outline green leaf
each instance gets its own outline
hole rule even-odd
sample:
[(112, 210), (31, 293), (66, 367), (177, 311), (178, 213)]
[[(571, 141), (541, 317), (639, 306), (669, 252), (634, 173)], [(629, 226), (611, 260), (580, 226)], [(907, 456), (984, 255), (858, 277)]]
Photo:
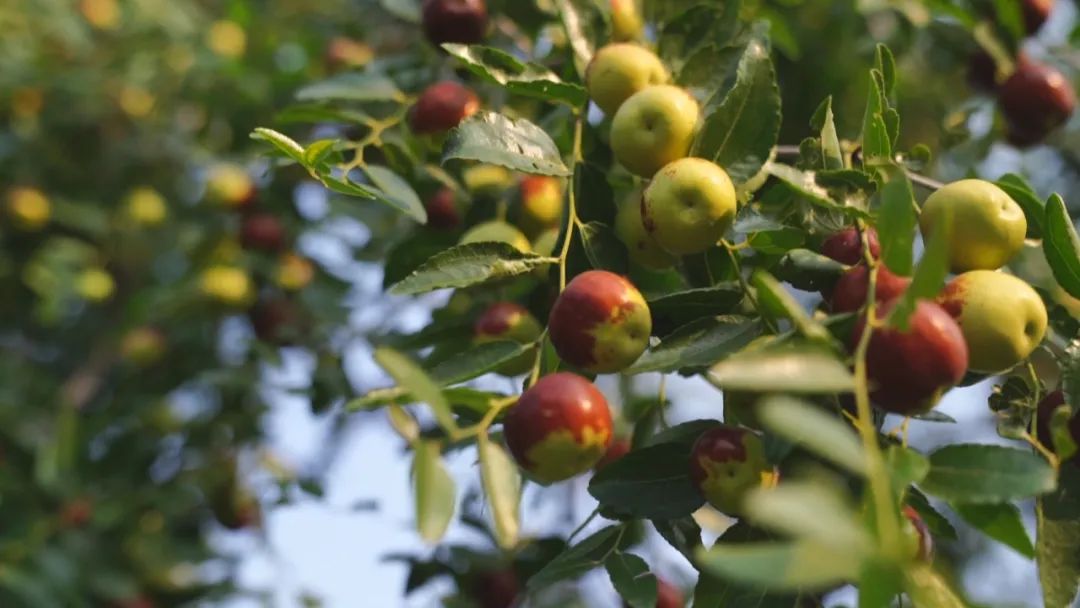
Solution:
[(708, 287), (672, 292), (647, 300), (653, 320), (654, 327), (661, 336), (665, 331), (679, 327), (695, 320), (734, 312), (744, 295), (738, 282), (723, 282)]
[(656, 608), (658, 589), (656, 577), (650, 572), (648, 564), (641, 558), (634, 554), (615, 552), (606, 559), (604, 564), (613, 585), (625, 603), (633, 608)]
[(563, 162), (559, 150), (548, 134), (539, 127), (523, 118), (516, 120), (494, 112), (481, 111), (465, 120), (449, 134), (443, 149), (442, 164), (451, 159), (472, 160), (504, 167), (526, 173), (564, 177), (572, 174)]
[(821, 542), (803, 540), (794, 542), (767, 542), (734, 544), (718, 543), (707, 551), (699, 551), (698, 564), (703, 571), (725, 579), (764, 589), (781, 591), (790, 590), (828, 589), (835, 585), (856, 579), (861, 568), (862, 558), (853, 552), (840, 550)]
[(950, 209), (935, 224), (934, 229), (927, 240), (923, 255), (912, 277), (912, 281), (889, 315), (888, 324), (907, 332), (910, 316), (915, 310), (918, 300), (935, 298), (942, 288), (949, 273), (949, 247), (953, 231), (953, 216)]
[(682, 327), (664, 339), (660, 344), (646, 352), (638, 361), (623, 373), (636, 374), (655, 371), (670, 372), (685, 368), (709, 366), (739, 350), (760, 334), (761, 328), (759, 322), (749, 320), (744, 317), (726, 316), (719, 316), (700, 320)]
[(736, 184), (743, 184), (758, 173), (768, 160), (777, 141), (781, 119), (780, 96), (773, 67), (766, 44), (760, 40), (752, 40), (748, 44), (739, 63), (735, 83), (722, 102), (705, 119), (692, 147), (692, 155), (712, 160), (724, 168)]
[(1080, 297), (1080, 241), (1064, 202), (1059, 195), (1055, 194), (1049, 198), (1046, 208), (1045, 234), (1043, 240), (1043, 251), (1057, 281), (1065, 291), (1074, 297)]
[[(792, 608), (799, 605), (798, 595), (780, 594), (758, 587), (741, 585), (717, 578), (708, 571), (702, 571), (694, 591), (694, 606), (736, 608)], [(769, 538), (764, 532), (750, 526), (745, 521), (739, 521), (725, 530), (716, 543), (728, 546), (753, 543)]]
[(432, 544), (437, 543), (444, 535), (453, 517), (456, 500), (454, 482), (441, 459), (439, 443), (435, 441), (424, 441), (416, 444), (413, 465), (413, 485), (415, 500), (415, 514), (418, 530), (423, 540)]
[(479, 435), (478, 446), (482, 485), (487, 498), (494, 527), (495, 537), (500, 548), (510, 549), (516, 546), (519, 536), (519, 510), (521, 479), (516, 465), (502, 447), (489, 439), (486, 433)]
[(1023, 210), (1027, 223), (1027, 238), (1039, 239), (1043, 237), (1046, 218), (1046, 206), (1029, 183), (1021, 176), (1012, 173), (1008, 173), (1003, 175), (994, 183), (1009, 195)]
[(880, 43), (876, 45), (875, 54), (875, 67), (881, 73), (883, 85), (882, 90), (883, 95), (887, 98), (892, 96), (895, 90), (896, 78), (896, 70), (894, 57), (890, 49), (884, 44)]
[[(405, 238), (391, 245), (384, 255), (383, 289), (387, 289), (404, 278), (433, 256), (456, 245), (460, 235), (442, 231), (417, 231), (410, 234)], [(431, 345), (426, 343), (421, 346)]]
[(865, 454), (856, 433), (840, 419), (824, 412), (821, 408), (799, 400), (784, 396), (770, 396), (761, 401), (756, 408), (759, 418), (768, 429), (787, 440), (836, 464), (853, 473), (861, 475), (865, 474)]
[(527, 589), (532, 593), (558, 582), (578, 577), (602, 564), (606, 558), (616, 547), (622, 536), (623, 526), (609, 526), (598, 531), (579, 543), (565, 550), (545, 565), (542, 569), (528, 580)]
[(576, 84), (564, 82), (554, 73), (540, 64), (521, 61), (512, 55), (499, 49), (478, 45), (469, 46), (447, 43), (442, 45), (445, 50), (462, 62), (469, 71), (490, 82), (501, 85), (510, 93), (552, 101), (562, 102), (574, 107), (583, 107), (588, 101), (588, 94), (582, 86)]
[(759, 269), (754, 272), (751, 278), (751, 284), (756, 288), (759, 304), (777, 318), (785, 318), (791, 321), (796, 330), (808, 338), (828, 341), (829, 333), (821, 324), (813, 320), (799, 302), (771, 275), (766, 271)]
[(333, 152), (335, 147), (340, 141), (336, 139), (323, 139), (311, 143), (304, 149), (302, 162), (306, 167), (313, 168), (320, 164)]
[(704, 504), (704, 500), (694, 487), (689, 477), (690, 451), (686, 445), (675, 443), (663, 443), (633, 450), (614, 462), (609, 464), (596, 473), (588, 485), (589, 493), (603, 505), (629, 518), (672, 519), (690, 515)]
[(442, 428), (448, 431), (455, 430), (457, 426), (448, 403), (439, 386), (427, 373), (406, 356), (388, 347), (381, 347), (376, 349), (373, 356), (375, 360), (399, 386), (403, 390), (415, 396), (415, 400), (428, 404)]
[(300, 89), (295, 96), (300, 101), (359, 101), (363, 102), (380, 101), (393, 101), (402, 99), (403, 95), (392, 79), (383, 75), (352, 72), (345, 72), (325, 80), (310, 84)]
[(1080, 582), (1080, 468), (1067, 463), (1061, 469), (1058, 489), (1052, 494), (1039, 498), (1036, 503), (1037, 531), (1036, 557), (1045, 606), (1069, 606), (1074, 602)]
[(941, 448), (930, 455), (931, 470), (921, 485), (926, 492), (950, 501), (968, 503), (993, 503), (1035, 496), (1052, 491), (1055, 487), (1055, 471), (1039, 456), (1029, 451), (995, 445), (955, 444)]
[(593, 41), (599, 38), (589, 25), (590, 13), (595, 11), (597, 5), (581, 0), (553, 0), (555, 6), (574, 54), (575, 69), (583, 81), (586, 69), (594, 54)]
[(796, 196), (809, 203), (826, 209), (839, 212), (852, 217), (867, 217), (863, 211), (855, 207), (842, 205), (831, 198), (830, 192), (818, 184), (814, 172), (802, 171), (790, 166), (770, 161), (765, 167), (768, 174), (778, 179), (783, 186)]
[(997, 503), (977, 504), (951, 503), (953, 510), (966, 522), (986, 535), (1008, 546), (1029, 559), (1034, 559), (1035, 551), (1024, 525), (1018, 508), (1010, 503)]
[(888, 104), (883, 92), (883, 76), (879, 70), (873, 69), (870, 73), (871, 77), (869, 81), (866, 106), (864, 114), (863, 124), (862, 143), (864, 162), (869, 165), (885, 162), (891, 162), (892, 150), (891, 141), (885, 121), (884, 115), (888, 108)]
[(793, 249), (784, 254), (775, 270), (778, 278), (801, 290), (828, 292), (848, 266), (809, 249)]
[(467, 287), (492, 280), (512, 277), (530, 272), (538, 267), (557, 262), (557, 258), (545, 257), (519, 251), (509, 244), (494, 242), (478, 242), (459, 245), (433, 256), (407, 277), (390, 288), (390, 293), (397, 295), (414, 295), (439, 289)]
[(838, 170), (844, 168), (844, 158), (836, 128), (832, 107), (832, 96), (824, 100), (812, 118), (812, 127), (820, 131), (821, 146), (824, 158), (823, 168), (827, 170)]
[(886, 180), (879, 194), (881, 203), (876, 224), (881, 248), (881, 259), (890, 270), (898, 275), (911, 276), (913, 264), (913, 244), (918, 217), (916, 211), (912, 186), (903, 169), (895, 165), (891, 165), (881, 171), (882, 177)]
[(868, 560), (861, 572), (857, 584), (859, 591), (859, 608), (891, 608), (894, 599), (902, 593), (903, 586), (902, 574), (896, 564), (881, 560)]
[(577, 233), (590, 264), (594, 269), (602, 269), (624, 275), (627, 271), (628, 258), (625, 245), (618, 238), (610, 227), (600, 222), (590, 222), (581, 226)]
[(431, 375), (444, 385), (452, 385), (472, 379), (495, 370), (505, 363), (512, 361), (526, 352), (534, 351), (536, 345), (529, 343), (523, 344), (511, 341), (496, 341), (474, 345), (450, 358), (434, 366), (431, 370)]
[(920, 453), (910, 448), (899, 445), (891, 445), (885, 451), (886, 466), (889, 468), (893, 482), (893, 486), (898, 496), (902, 496), (911, 484), (920, 483), (928, 474), (930, 466), (928, 459)]
[(689, 452), (692, 446), (703, 433), (720, 425), (720, 421), (713, 419), (695, 419), (660, 430), (643, 441), (642, 446), (653, 446), (663, 444), (680, 444)]
[(720, 388), (738, 391), (761, 392), (778, 392), (822, 394), (854, 391), (854, 378), (844, 363), (833, 355), (820, 349), (800, 347), (796, 348), (773, 348), (757, 349), (730, 357), (713, 367), (706, 376), (709, 381)]
[(820, 481), (795, 480), (788, 481), (773, 488), (756, 488), (747, 495), (745, 510), (750, 521), (758, 527), (800, 540), (818, 543), (836, 550), (858, 555), (862, 559), (870, 555), (873, 549), (873, 543), (841, 490)]
[(906, 570), (905, 589), (915, 608), (967, 608), (967, 606), (943, 579), (927, 565), (914, 565)]
[(333, 176), (329, 174), (319, 175), (320, 181), (330, 190), (343, 194), (369, 199), (376, 199), (388, 203), (396, 209), (407, 213), (407, 210), (396, 206), (393, 201), (381, 196), (377, 196), (375, 192), (361, 184), (356, 183), (352, 181), (346, 175), (339, 178)]
[(362, 169), (368, 178), (381, 192), (382, 196), (376, 196), (385, 200), (394, 207), (402, 210), (410, 217), (420, 223), (425, 223), (427, 219), (427, 214), (424, 206), (419, 197), (407, 181), (386, 167), (375, 165), (367, 165)]
[(652, 520), (653, 525), (657, 532), (670, 546), (678, 551), (689, 560), (694, 560), (694, 553), (701, 545), (702, 530), (691, 516), (669, 520)]
[(277, 131), (267, 128), (259, 127), (254, 129), (250, 136), (252, 139), (268, 142), (287, 157), (300, 164), (305, 164), (304, 149), (301, 145), (289, 137)]

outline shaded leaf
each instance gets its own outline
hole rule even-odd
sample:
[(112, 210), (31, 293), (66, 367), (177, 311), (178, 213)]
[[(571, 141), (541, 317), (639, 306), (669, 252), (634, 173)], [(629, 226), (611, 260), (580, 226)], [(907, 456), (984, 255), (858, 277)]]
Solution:
[(1008, 546), (1027, 558), (1031, 559), (1035, 558), (1035, 550), (1024, 526), (1019, 509), (1011, 503), (998, 503), (976, 504), (952, 503), (952, 509), (966, 522), (986, 535)]
[(568, 176), (572, 173), (564, 164), (558, 149), (548, 134), (539, 127), (523, 118), (515, 120), (494, 112), (482, 111), (465, 120), (449, 134), (443, 149), (442, 163), (452, 159), (472, 160), (492, 164), (527, 173), (556, 176)]
[(660, 344), (646, 352), (638, 361), (623, 373), (634, 374), (658, 371), (668, 372), (690, 367), (705, 367), (713, 364), (738, 351), (761, 333), (760, 323), (743, 317), (727, 316), (721, 316), (700, 320), (684, 326), (665, 338)]
[(1029, 451), (995, 445), (955, 444), (941, 448), (930, 455), (931, 470), (921, 485), (926, 492), (954, 502), (973, 503), (992, 503), (1036, 496), (1051, 491), (1056, 487), (1054, 469), (1039, 456)]
[(704, 504), (704, 500), (694, 487), (689, 477), (690, 453), (688, 446), (675, 443), (663, 443), (633, 450), (614, 462), (607, 465), (594, 475), (589, 484), (589, 492), (603, 506), (610, 507), (620, 514), (636, 518), (663, 519), (673, 519), (689, 515)]
[(634, 608), (655, 608), (657, 601), (657, 594), (658, 590), (656, 577), (650, 572), (648, 564), (641, 558), (633, 554), (617, 552), (611, 555), (605, 560), (604, 564), (614, 587), (626, 604)]
[(1075, 297), (1080, 297), (1080, 239), (1063, 200), (1059, 195), (1055, 194), (1050, 197), (1046, 207), (1045, 233), (1043, 240), (1043, 250), (1056, 280), (1066, 292)]
[(434, 544), (438, 542), (444, 535), (453, 517), (456, 499), (453, 480), (442, 462), (438, 441), (424, 441), (415, 446), (415, 455), (413, 463), (413, 485), (415, 500), (415, 514), (418, 530), (424, 541)]
[(445, 50), (458, 59), (473, 73), (490, 82), (503, 86), (509, 93), (566, 103), (574, 107), (584, 106), (588, 100), (588, 95), (583, 86), (562, 81), (558, 76), (540, 64), (522, 61), (500, 49), (479, 45), (469, 45), (447, 43), (442, 45)]
[(557, 258), (544, 257), (519, 251), (509, 244), (496, 242), (478, 242), (459, 245), (436, 254), (405, 278), (390, 288), (390, 293), (397, 295), (414, 295), (439, 289), (465, 287), (496, 279), (507, 278), (527, 273), (538, 267), (557, 262)]

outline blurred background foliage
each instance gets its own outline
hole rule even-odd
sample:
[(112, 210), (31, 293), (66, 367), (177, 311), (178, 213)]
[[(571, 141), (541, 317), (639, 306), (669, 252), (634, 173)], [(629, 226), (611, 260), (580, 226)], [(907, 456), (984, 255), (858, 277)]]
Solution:
[[(325, 209), (297, 195), (311, 178), (294, 166), (277, 172), (247, 135), (257, 126), (272, 125), (305, 141), (323, 137), (363, 138), (364, 125), (293, 126), (302, 112), (293, 95), (300, 87), (346, 69), (391, 74), (405, 96), (365, 110), (383, 118), (401, 110), (424, 85), (453, 73), (472, 84), (489, 107), (540, 114), (537, 120), (559, 143), (569, 140), (567, 109), (502, 97), (425, 42), (416, 24), (417, 2), (406, 0), (7, 0), (0, 4), (0, 182), (4, 207), (0, 226), (0, 592), (2, 606), (175, 606), (233, 595), (236, 557), (214, 549), (209, 537), (222, 529), (258, 527), (262, 509), (320, 492), (319, 466), (297, 472), (279, 463), (265, 444), (263, 416), (272, 405), (260, 389), (264, 365), (276, 365), (281, 346), (305, 349), (318, 362), (304, 391), (314, 410), (345, 424), (340, 402), (371, 386), (351, 386), (342, 368), (342, 355), (394, 313), (395, 300), (348, 298), (353, 272), (382, 273), (378, 260), (409, 235), (398, 217), (371, 201), (332, 197)], [(1080, 201), (1080, 134), (1076, 116), (1052, 143), (1023, 151), (1004, 145), (992, 97), (968, 85), (969, 58), (977, 49), (972, 25), (957, 14), (985, 23), (983, 3), (759, 0), (743, 3), (745, 16), (769, 22), (785, 110), (780, 142), (798, 145), (820, 100), (832, 94), (841, 137), (856, 138), (875, 43), (887, 43), (899, 57), (903, 148), (925, 143), (935, 154), (926, 172), (948, 179), (975, 172), (991, 178), (1010, 170), (1027, 174), (1041, 193), (1057, 190), (1069, 201)], [(568, 75), (573, 65), (550, 1), (493, 0), (491, 46), (503, 46)], [(437, 169), (438, 149), (395, 126), (369, 154), (413, 179), (424, 196), (446, 179)], [(1080, 62), (1075, 5), (1062, 0), (1041, 37), (1022, 42), (1027, 52), (1055, 64), (1075, 81)], [(303, 237), (357, 226), (337, 223), (344, 216), (367, 226), (365, 238), (341, 240), (351, 247), (338, 268), (311, 260)], [(1009, 53), (1022, 43), (999, 23), (991, 34)], [(419, 560), (422, 574), (443, 572), (446, 566)], [(543, 542), (524, 561), (553, 553)], [(259, 214), (277, 219), (277, 227), (259, 227)], [(337, 431), (328, 438), (328, 452), (347, 435)], [(646, 2), (646, 11), (678, 3)]]

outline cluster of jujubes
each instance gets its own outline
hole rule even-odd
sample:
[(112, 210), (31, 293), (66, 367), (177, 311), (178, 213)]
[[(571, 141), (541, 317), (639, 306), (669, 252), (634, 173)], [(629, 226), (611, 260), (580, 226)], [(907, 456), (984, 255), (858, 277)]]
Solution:
[[(959, 382), (968, 370), (985, 373), (1004, 372), (1026, 359), (1041, 342), (1047, 327), (1047, 311), (1039, 295), (1025, 281), (998, 270), (1022, 250), (1028, 223), (1020, 206), (992, 182), (967, 178), (944, 186), (926, 198), (918, 223), (926, 240), (947, 223), (951, 227), (947, 250), (948, 269), (956, 275), (933, 301), (917, 302), (906, 329), (882, 326), (873, 330), (866, 353), (868, 375), (873, 384), (872, 399), (883, 410), (903, 414), (914, 414), (933, 407), (942, 393)], [(882, 324), (912, 280), (895, 274), (876, 260), (880, 252), (876, 233), (869, 227), (862, 234), (853, 226), (827, 238), (820, 251), (834, 260), (851, 265), (838, 280), (829, 299), (833, 312), (855, 312), (867, 304), (871, 272), (875, 272), (875, 315)], [(854, 349), (866, 328), (865, 314), (854, 330), (851, 343)]]

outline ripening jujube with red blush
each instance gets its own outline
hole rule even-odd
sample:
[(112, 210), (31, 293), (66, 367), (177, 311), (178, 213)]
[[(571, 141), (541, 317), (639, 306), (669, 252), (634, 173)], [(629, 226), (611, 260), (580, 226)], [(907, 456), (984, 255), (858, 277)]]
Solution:
[[(526, 309), (520, 305), (512, 302), (497, 302), (490, 305), (474, 323), (474, 334), (476, 343), (483, 343), (499, 341), (511, 341), (526, 345), (536, 340), (542, 332), (542, 328), (536, 318)], [(501, 374), (508, 376), (523, 374), (531, 368), (535, 357), (533, 350), (528, 350), (499, 366), (496, 371)]]
[[(859, 264), (844, 272), (834, 287), (830, 301), (831, 310), (835, 313), (853, 312), (860, 309), (867, 301), (869, 286), (869, 268), (864, 264)], [(890, 300), (902, 294), (907, 288), (911, 282), (910, 278), (894, 274), (883, 265), (878, 265), (875, 287), (875, 301), (880, 302)]]
[(1040, 142), (1051, 132), (1066, 122), (1073, 113), (1076, 103), (1076, 96), (1071, 83), (1060, 71), (1049, 65), (1033, 60), (1021, 58), (1017, 63), (1015, 71), (999, 88), (998, 101), (1007, 124), (1007, 137), (1010, 143), (1023, 148)]
[(1024, 22), (1026, 33), (1032, 35), (1042, 28), (1042, 27), (1048, 19), (1055, 3), (1055, 0), (1021, 0), (1019, 3)]
[[(656, 576), (657, 592), (657, 598), (655, 608), (684, 608), (686, 604), (683, 591), (660, 576)], [(628, 608), (630, 605), (624, 601), (623, 604), (624, 608)]]
[(557, 178), (539, 175), (530, 175), (523, 178), (519, 186), (520, 202), (519, 213), (519, 223), (527, 234), (538, 235), (546, 229), (557, 226), (562, 215), (563, 205), (563, 199), (562, 186)]
[(612, 417), (606, 398), (589, 380), (570, 372), (559, 372), (541, 378), (521, 395), (517, 403), (510, 408), (504, 419), (504, 433), (507, 444), (516, 462), (529, 477), (541, 483), (548, 484), (571, 478), (592, 468), (605, 454), (612, 439)]
[(744, 428), (721, 425), (704, 432), (693, 444), (690, 461), (690, 476), (694, 485), (709, 504), (718, 510), (730, 516), (741, 516), (743, 500), (752, 489), (773, 486), (777, 480), (777, 474), (766, 458), (761, 438), (754, 432)]
[[(823, 243), (820, 252), (827, 257), (847, 265), (856, 265), (864, 260), (863, 238), (856, 226), (850, 226), (827, 237)], [(876, 230), (868, 227), (865, 232), (867, 247), (872, 257), (876, 260), (880, 255), (880, 246)]]
[(477, 112), (480, 108), (480, 101), (472, 90), (454, 81), (441, 81), (428, 86), (420, 95), (409, 111), (408, 120), (411, 130), (418, 134), (433, 134), (447, 131), (457, 126), (461, 121)]
[(902, 508), (903, 524), (903, 532), (911, 551), (911, 557), (922, 562), (932, 562), (934, 548), (932, 536), (928, 527), (923, 519), (913, 507), (906, 505)]
[(620, 371), (634, 363), (647, 348), (652, 327), (651, 315), (643, 296), (629, 280), (619, 275), (604, 270), (590, 270), (575, 277), (558, 297), (550, 312), (549, 321), (550, 339), (560, 358), (574, 366), (595, 373), (612, 373)]
[(240, 233), (240, 241), (244, 248), (269, 252), (278, 252), (285, 248), (287, 236), (285, 228), (280, 219), (271, 213), (257, 212), (245, 216), (242, 221)]
[(452, 229), (457, 227), (462, 220), (456, 204), (454, 190), (443, 186), (433, 194), (425, 203), (425, 208), (427, 215), (427, 225), (437, 229)]
[(421, 19), (424, 32), (428, 39), (436, 46), (445, 43), (475, 44), (484, 41), (488, 26), (488, 14), (485, 0), (424, 0), (421, 9)]
[[(1036, 414), (1037, 418), (1036, 423), (1037, 438), (1044, 446), (1051, 449), (1055, 449), (1052, 433), (1052, 423), (1051, 419), (1057, 409), (1063, 406), (1067, 407), (1064, 392), (1059, 389), (1049, 393), (1039, 402)], [(1066, 427), (1073, 443), (1080, 447), (1080, 414), (1071, 416)], [(1068, 460), (1080, 466), (1080, 450)]]
[(625, 456), (631, 449), (631, 443), (629, 439), (625, 437), (617, 437), (612, 440), (610, 445), (605, 453), (595, 466), (597, 471)]
[[(904, 415), (922, 413), (932, 409), (944, 392), (960, 382), (968, 368), (968, 349), (959, 326), (945, 309), (931, 301), (919, 300), (909, 318), (907, 330), (885, 327), (873, 329), (866, 354), (866, 372), (871, 385), (870, 397), (877, 406), (888, 412)], [(867, 321), (864, 315), (859, 320), (851, 337), (851, 349), (855, 349), (861, 339)], [(883, 321), (896, 305), (897, 299), (881, 305), (877, 310), (877, 317)]]

